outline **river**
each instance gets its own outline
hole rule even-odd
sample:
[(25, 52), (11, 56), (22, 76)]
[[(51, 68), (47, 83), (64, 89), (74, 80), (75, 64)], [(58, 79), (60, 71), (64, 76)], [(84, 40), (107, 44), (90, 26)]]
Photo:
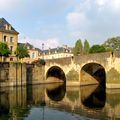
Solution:
[(120, 89), (105, 89), (100, 86), (96, 85), (80, 87), (66, 87), (66, 85), (61, 83), (60, 84), (54, 83), (55, 84), (51, 84), (43, 85), (45, 84), (22, 87), (8, 87), (0, 88), (0, 120), (52, 120), (102, 120), (111, 120), (120, 119)]

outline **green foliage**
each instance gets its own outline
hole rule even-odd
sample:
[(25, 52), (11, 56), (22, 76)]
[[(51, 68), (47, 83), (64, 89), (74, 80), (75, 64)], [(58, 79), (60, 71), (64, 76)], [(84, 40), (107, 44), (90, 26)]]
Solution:
[(40, 65), (45, 65), (45, 60), (44, 59), (40, 59), (39, 62)]
[(78, 72), (73, 69), (71, 71), (70, 70), (66, 76), (67, 80), (68, 81), (79, 81), (79, 76)]
[(90, 47), (88, 41), (86, 39), (84, 42), (84, 54), (88, 54), (89, 52)]
[(34, 64), (40, 67), (41, 66), (46, 64), (45, 60), (43, 59), (38, 59), (38, 60), (31, 62)]
[(29, 54), (27, 49), (25, 45), (21, 44), (23, 45), (19, 45), (16, 50), (15, 53), (17, 57), (21, 59), (22, 58), (29, 57)]
[(111, 68), (107, 73), (107, 83), (118, 84), (120, 84), (120, 73), (116, 70), (113, 68)]
[(106, 49), (111, 51), (112, 49), (112, 51), (116, 50), (120, 50), (120, 36), (118, 37), (109, 38), (107, 41), (105, 41), (103, 45)]
[(75, 56), (79, 54), (82, 54), (83, 48), (81, 40), (80, 39), (76, 41), (74, 49), (73, 48), (73, 53)]
[(0, 56), (3, 56), (8, 57), (11, 52), (10, 51), (6, 43), (2, 43), (1, 41), (0, 46)]
[(104, 46), (98, 45), (94, 45), (90, 48), (89, 53), (95, 53), (106, 52), (106, 50)]

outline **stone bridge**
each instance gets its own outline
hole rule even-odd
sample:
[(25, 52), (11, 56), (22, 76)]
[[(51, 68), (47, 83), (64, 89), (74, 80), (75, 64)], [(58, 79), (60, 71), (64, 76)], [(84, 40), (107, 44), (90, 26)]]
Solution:
[(107, 52), (105, 53), (100, 53), (94, 54), (82, 55), (66, 58), (59, 59), (49, 60), (46, 61), (45, 69), (45, 73), (46, 79), (50, 77), (55, 77), (61, 79), (66, 82), (67, 85), (82, 85), (97, 84), (99, 83), (106, 86), (108, 88), (120, 88), (120, 52), (110, 53), (111, 52)]

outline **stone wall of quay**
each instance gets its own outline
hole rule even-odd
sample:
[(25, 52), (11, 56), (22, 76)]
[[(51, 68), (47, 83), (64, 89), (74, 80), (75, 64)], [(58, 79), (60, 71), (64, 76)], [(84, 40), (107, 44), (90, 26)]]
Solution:
[(1, 62), (0, 65), (0, 86), (18, 86), (30, 84), (39, 84), (44, 82), (44, 66), (33, 65), (22, 63), (17, 63)]

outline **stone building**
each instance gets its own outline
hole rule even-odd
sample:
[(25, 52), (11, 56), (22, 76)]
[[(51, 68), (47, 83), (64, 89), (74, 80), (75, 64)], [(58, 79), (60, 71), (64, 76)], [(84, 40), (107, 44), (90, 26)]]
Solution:
[(29, 55), (30, 57), (25, 58), (24, 57), (23, 62), (28, 63), (32, 63), (34, 61), (39, 59), (42, 54), (42, 52), (39, 48), (35, 48), (34, 46), (29, 43), (18, 43), (18, 46), (22, 44), (25, 45), (29, 53)]
[(18, 39), (18, 35), (19, 33), (13, 28), (11, 24), (7, 22), (4, 18), (0, 18), (0, 42), (2, 42), (6, 43), (11, 51), (11, 52), (10, 56), (6, 59), (4, 60), (7, 61), (16, 61), (15, 51), (17, 47)]
[(50, 48), (46, 50), (43, 50), (43, 55), (40, 57), (46, 60), (47, 59), (55, 59), (62, 58), (69, 57), (73, 56), (72, 50), (73, 49), (69, 47), (66, 45), (61, 46), (63, 47), (59, 47), (50, 49)]

